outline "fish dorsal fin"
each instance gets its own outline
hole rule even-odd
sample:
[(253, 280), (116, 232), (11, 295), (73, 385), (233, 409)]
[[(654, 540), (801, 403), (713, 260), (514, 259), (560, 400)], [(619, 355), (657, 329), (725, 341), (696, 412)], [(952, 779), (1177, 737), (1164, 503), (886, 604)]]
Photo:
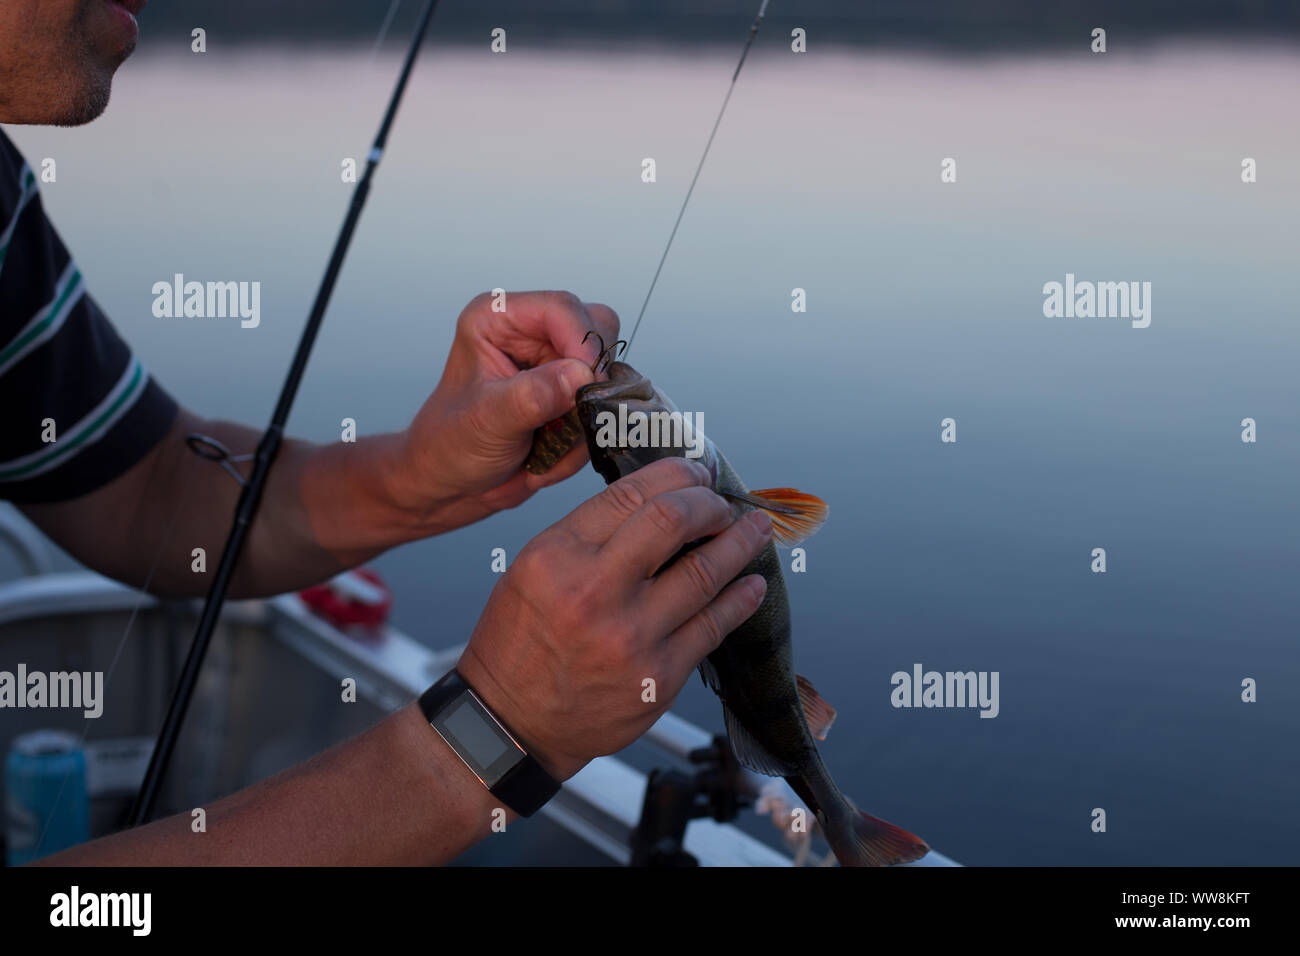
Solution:
[(796, 674), (798, 694), (809, 731), (817, 740), (824, 740), (837, 715), (836, 709), (821, 697), (810, 682), (804, 676)]
[(784, 547), (793, 547), (812, 535), (825, 523), (828, 513), (828, 505), (821, 499), (793, 488), (776, 488), (744, 492), (723, 492), (724, 496), (745, 502), (766, 512), (773, 523), (773, 535), (776, 542)]
[(707, 656), (699, 663), (699, 672), (703, 682), (716, 694), (721, 696), (721, 683), (716, 668)]
[(743, 766), (758, 773), (773, 776), (787, 776), (795, 773), (795, 768), (775, 757), (758, 742), (740, 722), (731, 709), (724, 703), (723, 708), (726, 727), (732, 750), (738, 762)]

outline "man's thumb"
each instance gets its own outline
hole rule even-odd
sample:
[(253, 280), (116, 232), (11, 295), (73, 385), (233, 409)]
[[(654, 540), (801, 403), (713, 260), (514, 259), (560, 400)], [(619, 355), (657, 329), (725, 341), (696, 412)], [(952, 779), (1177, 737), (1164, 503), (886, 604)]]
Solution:
[(578, 388), (593, 381), (594, 376), (589, 367), (580, 361), (573, 359), (560, 359), (518, 373), (506, 381), (506, 408), (502, 411), (508, 416), (511, 429), (528, 430), (535, 429), (567, 413), (575, 405), (575, 394)]

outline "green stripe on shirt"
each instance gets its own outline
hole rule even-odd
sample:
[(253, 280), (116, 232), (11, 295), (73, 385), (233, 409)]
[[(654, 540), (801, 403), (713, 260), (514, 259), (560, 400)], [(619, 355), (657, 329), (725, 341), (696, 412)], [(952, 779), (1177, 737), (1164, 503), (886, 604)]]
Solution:
[(69, 430), (66, 438), (50, 443), (45, 449), (8, 463), (0, 463), (0, 481), (11, 481), (29, 478), (53, 468), (82, 447), (95, 441), (115, 422), (124, 415), (142, 392), (147, 377), (138, 359), (133, 358), (116, 387), (103, 402)]
[(84, 291), (79, 270), (70, 261), (54, 298), (43, 310), (20, 331), (17, 337), (0, 351), (0, 375), (4, 374), (26, 354), (37, 347), (55, 333)]

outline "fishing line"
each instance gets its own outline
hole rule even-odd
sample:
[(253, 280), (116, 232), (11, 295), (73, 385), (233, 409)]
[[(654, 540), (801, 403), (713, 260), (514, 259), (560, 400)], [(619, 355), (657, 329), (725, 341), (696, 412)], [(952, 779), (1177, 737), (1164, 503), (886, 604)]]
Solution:
[(733, 92), (748, 53), (753, 43), (765, 14), (769, 0), (762, 0), (760, 8), (751, 28), (729, 86), (682, 204), (662, 254), (624, 350), (624, 354), (629, 350), (644, 315), (685, 212)]
[(387, 14), (381, 26), (367, 62), (367, 66), (373, 63), (384, 41), (397, 11), (401, 4), (402, 0), (392, 0)]
[(129, 826), (146, 823), (152, 812), (199, 677), (201, 667), (245, 541), (256, 516), (271, 467), (280, 448), (287, 420), (358, 220), (369, 192), (372, 178), (380, 162), (390, 130), (438, 0), (426, 0), (395, 87), (369, 153), (364, 174), (358, 182), (268, 426), (262, 436), (253, 457), (253, 470), (241, 490), (232, 524), (191, 644), (138, 795), (131, 809)]
[[(369, 156), (364, 174), (357, 185), (271, 419), (253, 455), (253, 469), (241, 491), (223, 552), (143, 781), (130, 814), (130, 826), (146, 823), (152, 813), (167, 769), (242, 548), (258, 510), (269, 472), (279, 449), (287, 420), (353, 233), (370, 188), (371, 178), (381, 160), (387, 137), (438, 0), (426, 0), (400, 74)], [(629, 346), (643, 318), (752, 44), (765, 14), (769, 0), (762, 0), (729, 86), (629, 338)], [(401, 1), (393, 0), (381, 29), (377, 50)]]

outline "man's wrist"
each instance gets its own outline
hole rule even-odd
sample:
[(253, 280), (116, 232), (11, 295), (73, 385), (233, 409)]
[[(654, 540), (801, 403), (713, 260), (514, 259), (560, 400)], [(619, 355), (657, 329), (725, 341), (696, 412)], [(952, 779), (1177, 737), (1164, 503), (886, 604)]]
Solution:
[(470, 646), (462, 655), (456, 668), (489, 710), (506, 724), (511, 734), (551, 777), (562, 783), (572, 777), (590, 761), (562, 753), (558, 749), (539, 744), (537, 734), (531, 731), (523, 715), (516, 712), (509, 697), (479, 660)]
[[(448, 744), (425, 720), (416, 702), (402, 710), (403, 757), (417, 768), (416, 794), (418, 799), (427, 799), (433, 813), (429, 819), (429, 837), (439, 843), (448, 842), (447, 847), (435, 846), (436, 859), (432, 862), (447, 862), (467, 846), (492, 833), (495, 811), (505, 810), (511, 820), (518, 816), (488, 791)], [(456, 845), (448, 840), (448, 834), (458, 834), (462, 845)], [(446, 814), (453, 813), (456, 825), (448, 827)]]
[(458, 526), (456, 521), (448, 514), (464, 497), (441, 483), (422, 466), (411, 434), (409, 430), (377, 437), (375, 441), (382, 443), (379, 456), (369, 464), (378, 475), (381, 497), (395, 524), (405, 529), (410, 539), (424, 538)]
[(340, 442), (314, 447), (303, 469), (302, 494), (310, 519), (314, 538), (349, 566), (368, 559), (373, 554), (438, 532), (436, 513), (445, 503), (427, 489), (417, 496), (406, 454), (403, 434), (376, 435), (355, 443)]

